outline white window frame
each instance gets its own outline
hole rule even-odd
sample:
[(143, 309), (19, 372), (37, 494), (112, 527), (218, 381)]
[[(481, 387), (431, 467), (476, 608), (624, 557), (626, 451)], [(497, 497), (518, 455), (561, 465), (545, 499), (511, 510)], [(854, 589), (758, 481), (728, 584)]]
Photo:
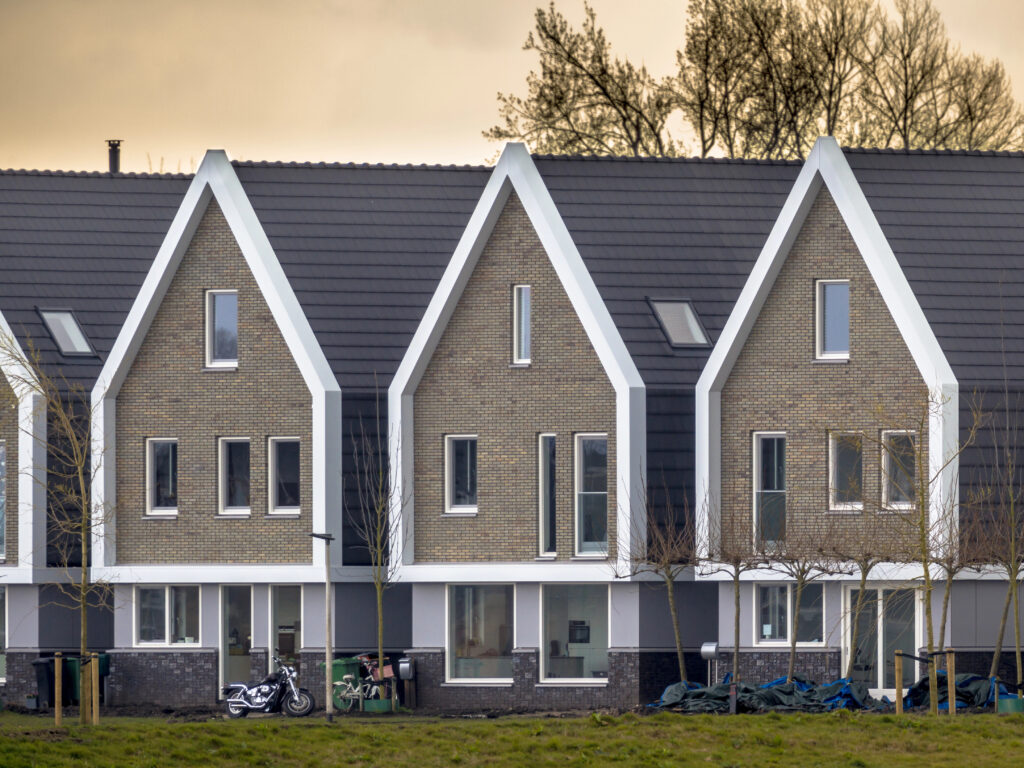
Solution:
[[(864, 485), (863, 481), (864, 473), (864, 441), (863, 434), (858, 432), (829, 432), (829, 461), (828, 465), (829, 503), (829, 512), (861, 512), (864, 507)], [(857, 502), (851, 502), (841, 503), (836, 501), (837, 472), (836, 456), (837, 438), (856, 437), (860, 439), (861, 455), (861, 485), (860, 492), (861, 500)]]
[[(247, 437), (219, 437), (218, 442), (218, 471), (217, 476), (218, 492), (218, 516), (227, 517), (246, 517), (251, 515), (251, 505), (253, 489), (253, 467), (252, 440)], [(228, 443), (238, 443), (241, 442), (249, 443), (250, 448), (250, 466), (249, 471), (250, 493), (250, 506), (244, 507), (226, 507), (227, 490), (226, 485), (228, 479), (226, 473), (226, 447)]]
[[(825, 307), (824, 296), (825, 292), (824, 287), (831, 284), (845, 284), (849, 287), (850, 279), (823, 279), (815, 281), (815, 344), (816, 358), (822, 360), (848, 360), (850, 356), (849, 349), (844, 353), (836, 352), (825, 352), (824, 347), (824, 317)], [(848, 311), (848, 332), (850, 327)]]
[[(606, 559), (608, 556), (609, 539), (611, 531), (606, 519), (606, 536), (605, 549), (600, 552), (579, 552), (580, 538), (580, 518), (579, 501), (581, 482), (581, 440), (591, 438), (601, 438), (605, 439), (607, 447), (608, 433), (596, 432), (594, 433), (575, 433), (573, 440), (573, 462), (574, 466), (573, 473), (573, 509), (574, 513), (573, 552), (575, 558)], [(610, 495), (611, 484), (606, 480), (606, 500)], [(606, 518), (608, 513), (606, 503)]]
[[(876, 664), (888, 662), (884, 657), (883, 627), (884, 611), (882, 596), (883, 590), (905, 590), (914, 592), (915, 624), (914, 634), (916, 649), (925, 645), (924, 597), (920, 585), (913, 582), (900, 582), (886, 580), (869, 582), (864, 590), (876, 592), (876, 622), (878, 646), (876, 650)], [(842, 669), (846, 669), (849, 662), (852, 622), (854, 617), (855, 599), (852, 593), (860, 587), (856, 584), (845, 584), (842, 588), (842, 651), (841, 655)], [(869, 693), (873, 696), (892, 695), (896, 689), (869, 687)], [(904, 664), (912, 664), (914, 671), (913, 678), (918, 680), (922, 673), (921, 664), (915, 660), (905, 659)], [(884, 683), (884, 673), (879, 680)]]
[(546, 660), (549, 641), (545, 634), (545, 611), (546, 591), (549, 586), (602, 586), (606, 588), (608, 653), (612, 649), (611, 634), (612, 601), (610, 584), (604, 583), (567, 582), (555, 584), (540, 584), (539, 615), (539, 622), (538, 626), (541, 644), (539, 656), (539, 666), (540, 684), (545, 686), (600, 687), (608, 686), (608, 678), (547, 678)]
[(758, 525), (759, 521), (758, 508), (758, 494), (761, 489), (760, 482), (761, 438), (782, 438), (786, 440), (786, 474), (787, 528), (788, 528), (788, 440), (786, 431), (755, 431), (752, 435), (753, 442), (752, 451), (752, 495), (751, 499), (752, 523), (752, 540), (755, 551), (758, 546)]
[(444, 668), (446, 684), (471, 686), (476, 685), (488, 685), (511, 686), (514, 682), (514, 678), (454, 678), (451, 673), (453, 657), (451, 646), (451, 587), (463, 587), (467, 586), (480, 587), (496, 586), (501, 587), (512, 586), (513, 649), (518, 647), (517, 638), (517, 605), (518, 595), (517, 584), (510, 582), (480, 582), (468, 583), (457, 582), (445, 584), (445, 609), (444, 624), (445, 642), (444, 647), (445, 653)]
[(178, 515), (178, 507), (157, 507), (153, 506), (155, 488), (154, 475), (153, 447), (155, 443), (173, 443), (178, 444), (178, 439), (170, 437), (155, 437), (146, 439), (145, 449), (146, 453), (145, 461), (146, 481), (145, 491), (146, 495), (145, 506), (145, 513), (147, 517), (174, 517)]
[[(301, 438), (297, 437), (268, 437), (267, 446), (268, 482), (267, 487), (267, 515), (294, 517), (299, 515), (301, 511), (302, 487), (301, 479), (302, 453), (302, 443)], [(277, 467), (276, 444), (281, 442), (295, 442), (299, 444), (300, 467), (299, 481), (300, 485), (300, 506), (290, 507), (276, 507), (276, 473)]]
[[(530, 284), (515, 284), (513, 287), (513, 343), (512, 356), (514, 365), (521, 365), (525, 366), (530, 365), (532, 354), (532, 289)], [(530, 314), (531, 328), (530, 341), (531, 345), (530, 354), (524, 357), (520, 357), (519, 354), (521, 344), (520, 333), (519, 312), (520, 296), (523, 288), (529, 290), (530, 302)]]
[[(916, 430), (894, 429), (892, 430), (883, 430), (881, 434), (881, 453), (880, 460), (882, 509), (888, 511), (901, 512), (915, 509), (916, 505), (915, 501), (907, 502), (892, 502), (888, 499), (890, 470), (888, 466), (891, 456), (886, 444), (890, 435), (911, 435), (914, 441), (915, 451), (920, 450), (917, 444), (918, 434)], [(915, 475), (914, 484), (915, 496), (918, 491), (916, 473), (918, 469), (916, 459), (914, 469)]]
[[(205, 364), (206, 368), (229, 369), (237, 369), (238, 365), (237, 353), (234, 361), (213, 361), (213, 337), (214, 329), (212, 325), (214, 296), (228, 294), (238, 295), (238, 289), (210, 289), (205, 292)], [(240, 330), (236, 321), (236, 340), (240, 335)]]
[[(764, 582), (755, 582), (753, 586), (752, 640), (754, 646), (771, 647), (789, 647), (795, 616), (795, 584), (790, 582), (768, 581)], [(785, 638), (776, 640), (760, 640), (759, 624), (760, 608), (759, 594), (762, 587), (786, 587), (787, 615), (787, 621), (785, 629)], [(826, 646), (828, 621), (827, 610), (827, 586), (825, 582), (815, 580), (805, 584), (804, 589), (810, 586), (820, 586), (822, 591), (822, 612), (821, 641), (797, 641), (796, 646), (800, 648), (820, 648)]]
[[(445, 436), (444, 457), (445, 472), (444, 477), (444, 514), (449, 515), (459, 515), (472, 516), (478, 514), (479, 498), (479, 438), (477, 434), (454, 434)], [(477, 505), (452, 505), (453, 468), (452, 453), (452, 443), (456, 440), (467, 440), (474, 439), (477, 443), (477, 449), (476, 453), (477, 463), (476, 471), (477, 475)]]
[(544, 505), (547, 495), (544, 483), (545, 475), (545, 465), (546, 457), (542, 449), (546, 438), (555, 439), (556, 470), (555, 485), (557, 494), (557, 464), (558, 450), (556, 433), (547, 432), (538, 434), (537, 449), (538, 465), (538, 473), (537, 477), (538, 489), (538, 557), (547, 559), (557, 556), (557, 529), (555, 533), (555, 549), (545, 549), (544, 544), (544, 533), (547, 523)]
[[(138, 584), (133, 587), (132, 598), (132, 634), (134, 647), (163, 648), (197, 647), (201, 645), (203, 616), (202, 585), (188, 584), (169, 584), (165, 585), (155, 584)], [(197, 589), (198, 615), (198, 622), (195, 639), (192, 643), (181, 642), (177, 643), (170, 643), (171, 631), (170, 593), (172, 588), (193, 588)], [(139, 600), (139, 593), (140, 589), (162, 589), (164, 593), (164, 641), (140, 641), (139, 636), (140, 627), (139, 614), (140, 607)]]

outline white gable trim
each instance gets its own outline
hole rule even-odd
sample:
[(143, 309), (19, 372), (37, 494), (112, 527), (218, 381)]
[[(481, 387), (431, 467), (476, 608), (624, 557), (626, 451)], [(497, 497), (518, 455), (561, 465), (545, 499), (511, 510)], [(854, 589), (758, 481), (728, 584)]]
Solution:
[(394, 509), (396, 534), (392, 540), (392, 555), (404, 574), (419, 566), (413, 565), (413, 395), (512, 191), (517, 194), (616, 392), (616, 457), (619, 476), (617, 484), (618, 513), (617, 518), (619, 561), (626, 564), (635, 543), (626, 532), (645, 529), (641, 521), (631, 525), (631, 518), (643, 513), (641, 501), (646, 463), (645, 385), (525, 145), (515, 143), (506, 145), (389, 388), (389, 428), (392, 466), (396, 467), (397, 499), (404, 501)]
[[(93, 473), (94, 529), (93, 554), (97, 567), (114, 567), (116, 547), (113, 527), (105, 525), (103, 509), (116, 509), (115, 444), (116, 398), (211, 199), (216, 199), (312, 396), (313, 530), (322, 531), (328, 529), (336, 535), (337, 563), (341, 553), (341, 389), (225, 151), (209, 150), (196, 173), (92, 391), (94, 464)], [(313, 564), (323, 566), (323, 548), (310, 542)]]
[[(696, 487), (698, 524), (706, 548), (711, 532), (708, 512), (717, 510), (721, 499), (721, 391), (823, 184), (829, 191), (901, 334), (929, 391), (941, 407), (933, 409), (929, 422), (929, 458), (932, 476), (936, 475), (946, 459), (956, 451), (959, 425), (959, 384), (860, 186), (834, 138), (822, 137), (817, 140), (760, 254), (698, 382), (696, 390)], [(942, 472), (930, 501), (933, 519), (945, 509), (956, 508), (958, 497), (958, 464), (954, 459)]]

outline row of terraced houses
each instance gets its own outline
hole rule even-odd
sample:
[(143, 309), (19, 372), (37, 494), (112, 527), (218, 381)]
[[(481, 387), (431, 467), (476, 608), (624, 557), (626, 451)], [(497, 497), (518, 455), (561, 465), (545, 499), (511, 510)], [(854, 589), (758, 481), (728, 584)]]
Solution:
[[(649, 701), (676, 678), (673, 632), (663, 583), (632, 572), (649, 515), (671, 507), (695, 516), (696, 530), (726, 532), (773, 545), (802, 536), (850, 537), (868, 547), (887, 513), (915, 504), (921, 466), (893, 459), (922, 448), (940, 481), (927, 485), (933, 515), (957, 514), (959, 436), (967, 430), (969, 393), (1024, 385), (1024, 156), (1002, 154), (844, 150), (822, 138), (805, 162), (544, 157), (510, 143), (492, 168), (235, 162), (211, 149), (194, 175), (0, 171), (0, 328), (24, 349), (38, 350), (45, 368), (92, 393), (94, 458), (91, 577), (113, 585), (107, 605), (90, 611), (89, 644), (111, 654), (108, 703), (215, 703), (221, 682), (265, 674), (274, 648), (299, 660), (304, 686), (320, 692), (325, 632), (324, 545), (309, 534), (330, 531), (336, 654), (375, 646), (375, 609), (367, 549), (358, 535), (355, 445), (367, 428), (386, 437), (396, 484), (390, 557), (399, 567), (385, 597), (385, 648), (416, 659), (418, 705), (435, 709), (628, 707)], [(893, 565), (872, 575), (860, 615), (850, 618), (860, 585), (850, 570), (816, 579), (797, 601), (792, 580), (773, 568), (748, 571), (740, 586), (740, 663), (744, 678), (766, 680), (784, 672), (795, 614), (799, 672), (825, 682), (846, 671), (852, 621), (860, 631), (855, 674), (877, 692), (894, 687), (889, 653), (925, 643), (924, 612), (914, 567)], [(41, 654), (77, 648), (78, 620), (55, 585), (63, 576), (47, 531), (45, 413), (5, 369), (9, 406), (0, 417), (4, 698), (15, 702), (36, 689), (31, 662)], [(724, 663), (733, 648), (733, 586), (726, 575), (706, 569), (682, 572), (675, 589), (691, 678), (708, 674), (697, 648), (716, 640)], [(958, 668), (987, 669), (1006, 584), (990, 574), (963, 572), (954, 583), (945, 640), (960, 651)], [(884, 415), (927, 398), (936, 404), (917, 430)]]

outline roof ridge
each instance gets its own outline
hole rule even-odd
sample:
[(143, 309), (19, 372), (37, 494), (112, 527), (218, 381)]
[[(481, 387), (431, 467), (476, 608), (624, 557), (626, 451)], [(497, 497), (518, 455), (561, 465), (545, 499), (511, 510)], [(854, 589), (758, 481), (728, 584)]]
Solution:
[(800, 165), (804, 163), (805, 159), (773, 159), (751, 158), (701, 157), (653, 157), (649, 156), (639, 157), (635, 156), (564, 154), (532, 154), (533, 160), (563, 160), (586, 161), (623, 161), (643, 163), (696, 163), (778, 165)]
[(842, 152), (852, 154), (880, 154), (903, 155), (936, 155), (959, 156), (1019, 157), (1024, 157), (1024, 151), (1016, 150), (978, 150), (931, 148), (894, 148), (876, 147), (842, 146)]
[(301, 161), (273, 161), (233, 160), (232, 165), (238, 167), (295, 168), (326, 168), (334, 169), (347, 168), (397, 170), (421, 169), (442, 170), (492, 170), (492, 166), (468, 164), (392, 163)]
[(159, 178), (190, 179), (195, 175), (191, 173), (164, 173), (124, 172), (78, 171), (31, 169), (8, 169), (0, 168), (0, 175), (9, 176), (43, 176), (66, 177), (105, 178)]

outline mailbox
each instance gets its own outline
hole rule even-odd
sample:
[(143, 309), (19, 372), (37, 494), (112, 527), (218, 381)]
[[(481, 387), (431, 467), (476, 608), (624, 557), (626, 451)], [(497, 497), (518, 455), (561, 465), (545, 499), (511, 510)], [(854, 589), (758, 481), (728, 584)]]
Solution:
[(717, 659), (719, 646), (717, 642), (704, 642), (701, 647), (701, 655), (702, 659), (709, 661)]
[(415, 659), (411, 657), (401, 657), (398, 662), (398, 666), (399, 678), (402, 680), (413, 680), (415, 677)]

